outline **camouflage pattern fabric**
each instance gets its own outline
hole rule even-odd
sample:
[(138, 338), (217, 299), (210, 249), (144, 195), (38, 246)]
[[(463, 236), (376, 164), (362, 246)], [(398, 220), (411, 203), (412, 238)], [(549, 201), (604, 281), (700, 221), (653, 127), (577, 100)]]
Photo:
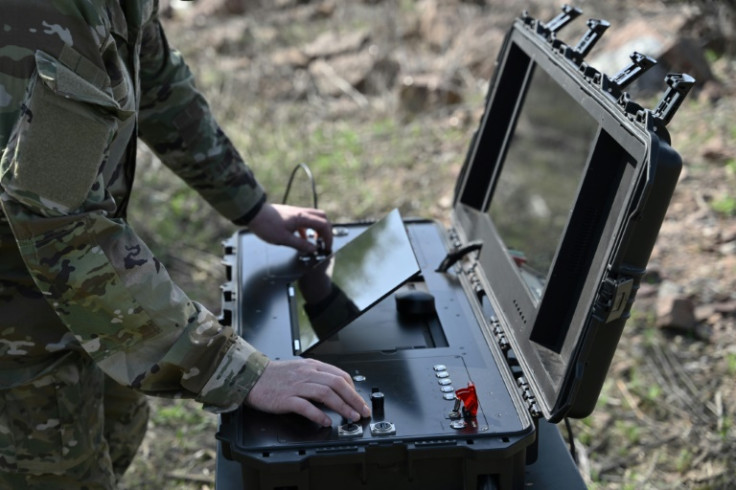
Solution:
[(104, 436), (109, 446), (109, 452), (113, 473), (118, 477), (122, 476), (133, 460), (146, 432), (150, 412), (146, 397), (139, 392), (119, 384), (105, 375), (103, 398), (104, 420)]
[[(127, 435), (113, 435), (121, 445), (119, 450), (134, 454), (144, 433), (148, 414), (146, 408), (139, 408), (142, 396), (123, 396), (124, 388), (106, 383), (104, 374), (85, 356), (69, 353), (55, 363), (48, 371), (24, 386), (0, 391), (0, 453), (4, 461), (0, 469), (0, 489), (92, 489), (113, 489), (116, 484), (116, 474), (109, 450), (105, 405), (113, 407), (116, 402), (121, 404), (118, 410), (128, 409), (127, 420), (136, 419)], [(112, 398), (107, 400), (106, 386), (111, 386)]]
[[(146, 394), (193, 397), (214, 411), (232, 410), (241, 403), (269, 361), (178, 288), (160, 263), (125, 220), (125, 208), (133, 180), (136, 137), (140, 138), (179, 176), (200, 193), (220, 214), (241, 225), (250, 221), (264, 201), (265, 194), (226, 136), (218, 127), (181, 56), (169, 47), (157, 17), (157, 0), (57, 0), (46, 2), (0, 0), (0, 283), (0, 391), (7, 393), (29, 390), (29, 397), (42, 396), (34, 394), (67, 356), (90, 360), (116, 382)], [(0, 471), (16, 471), (17, 456), (0, 443)], [(31, 440), (50, 440), (55, 424), (39, 425), (31, 433)], [(0, 399), (0, 413), (9, 409), (8, 398)], [(28, 458), (36, 451), (31, 443)], [(0, 437), (7, 429), (0, 425)]]
[[(30, 488), (46, 489), (113, 488), (132, 461), (145, 434), (150, 410), (145, 395), (118, 384), (96, 367), (87, 356), (69, 353), (57, 362), (44, 374), (26, 385), (8, 390), (0, 390), (0, 454), (5, 455), (3, 467), (0, 471), (0, 490)], [(3, 471), (13, 467), (13, 472)]]

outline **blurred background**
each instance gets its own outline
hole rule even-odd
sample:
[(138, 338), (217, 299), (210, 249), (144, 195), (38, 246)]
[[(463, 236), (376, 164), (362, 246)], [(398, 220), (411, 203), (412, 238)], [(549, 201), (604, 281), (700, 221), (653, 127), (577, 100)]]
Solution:
[[(502, 40), (511, 23), (525, 10), (538, 19), (549, 20), (559, 13), (562, 3), (546, 0), (196, 0), (161, 0), (161, 12), (170, 44), (183, 53), (220, 122), (276, 203), (282, 201), (291, 172), (300, 162), (308, 165), (315, 177), (320, 206), (335, 223), (375, 218), (398, 206), (404, 215), (431, 218), (448, 225), (455, 180), (483, 110), (484, 98)], [(606, 2), (583, 1), (573, 4), (583, 9), (583, 16), (560, 32), (559, 37), (573, 45), (585, 31), (588, 17), (609, 20), (611, 27), (586, 60), (611, 76), (628, 64), (630, 52), (639, 51), (661, 61), (630, 90), (643, 107), (654, 108), (662, 96), (666, 72), (689, 72), (699, 83), (669, 126), (674, 146), (684, 158), (684, 169), (640, 292), (594, 414), (584, 420), (572, 421), (572, 435), (581, 471), (591, 488), (736, 488), (736, 287), (736, 28), (734, 0), (618, 0)], [(224, 273), (221, 242), (237, 230), (212, 212), (198, 196), (179, 181), (142, 147), (130, 220), (179, 283), (194, 298), (218, 313)], [(213, 489), (217, 418), (189, 401), (152, 399), (154, 410), (148, 435), (123, 484), (124, 489)], [(288, 200), (289, 204), (312, 205), (311, 187), (305, 173), (297, 172)]]

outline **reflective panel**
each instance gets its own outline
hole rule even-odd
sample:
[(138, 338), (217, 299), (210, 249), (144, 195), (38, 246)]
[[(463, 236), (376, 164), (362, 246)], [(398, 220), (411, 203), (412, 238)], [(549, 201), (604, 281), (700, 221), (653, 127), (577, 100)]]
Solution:
[(313, 266), (297, 281), (292, 300), (296, 322), (294, 348), (295, 354), (303, 354), (336, 333), (397, 288), (420, 270), (399, 211), (395, 209), (385, 217), (372, 225), (330, 256)]
[(500, 235), (519, 268), (520, 274), (535, 301), (539, 301), (574, 204), (598, 124), (567, 92), (540, 67), (536, 67), (530, 82), (488, 211)]

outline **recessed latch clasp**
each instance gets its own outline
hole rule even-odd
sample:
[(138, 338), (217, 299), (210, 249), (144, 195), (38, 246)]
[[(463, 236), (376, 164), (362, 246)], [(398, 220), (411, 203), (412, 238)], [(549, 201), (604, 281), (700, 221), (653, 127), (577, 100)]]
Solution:
[(606, 324), (621, 317), (627, 311), (627, 307), (633, 299), (632, 294), (634, 286), (634, 279), (630, 277), (616, 278), (618, 279), (608, 278), (603, 283), (597, 304), (597, 310), (599, 314), (604, 320)]

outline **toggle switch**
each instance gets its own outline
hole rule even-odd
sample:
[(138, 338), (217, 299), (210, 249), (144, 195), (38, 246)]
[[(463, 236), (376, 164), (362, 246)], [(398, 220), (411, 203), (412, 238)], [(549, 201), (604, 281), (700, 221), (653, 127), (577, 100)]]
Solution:
[(376, 388), (373, 388), (370, 398), (372, 406), (372, 413), (374, 418), (382, 418), (384, 415), (384, 403), (385, 397), (383, 393)]
[(462, 405), (462, 401), (458, 398), (454, 397), (454, 405), (452, 410), (448, 413), (448, 417), (453, 420), (461, 419), (462, 415), (461, 411)]
[(478, 399), (474, 384), (470, 381), (466, 388), (458, 389), (455, 393), (458, 399), (460, 399), (464, 405), (463, 410), (463, 415), (466, 417), (475, 417), (478, 409)]

